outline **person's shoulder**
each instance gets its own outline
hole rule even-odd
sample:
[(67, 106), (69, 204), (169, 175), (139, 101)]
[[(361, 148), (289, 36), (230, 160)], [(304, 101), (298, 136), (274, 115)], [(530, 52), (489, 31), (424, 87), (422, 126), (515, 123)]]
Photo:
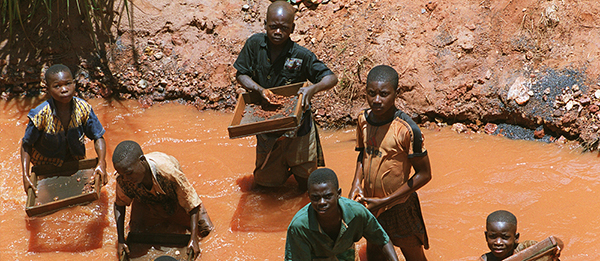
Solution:
[(299, 43), (293, 42), (293, 49), (295, 54), (302, 56), (314, 56), (316, 57), (314, 53), (305, 47), (298, 44)]
[(246, 40), (247, 45), (249, 43), (256, 44), (260, 44), (263, 42), (265, 42), (266, 36), (266, 34), (264, 33), (256, 33), (252, 35)]
[(154, 161), (157, 165), (168, 164), (174, 164), (177, 160), (172, 156), (162, 152), (151, 152), (143, 155), (150, 160)]
[(368, 114), (369, 108), (367, 108), (360, 110), (360, 112), (358, 113), (357, 120), (359, 125), (366, 124), (368, 124), (367, 119), (366, 119)]
[(75, 105), (76, 110), (80, 111), (82, 115), (86, 115), (92, 111), (92, 106), (88, 102), (83, 99), (77, 97), (73, 97), (73, 101)]
[(292, 219), (289, 225), (289, 229), (307, 229), (309, 225), (308, 218), (308, 213), (310, 206), (311, 208), (311, 203), (309, 203), (303, 207), (297, 212), (296, 213)]
[(398, 124), (406, 128), (406, 130), (411, 132), (417, 136), (421, 137), (421, 130), (417, 123), (409, 116), (405, 113), (400, 110), (399, 109), (396, 113), (395, 118), (393, 122), (393, 124)]
[(340, 197), (339, 203), (341, 207), (346, 209), (350, 209), (352, 214), (358, 215), (359, 214), (364, 214), (369, 211), (368, 210), (364, 205), (353, 200), (349, 199), (345, 197)]
[(29, 111), (28, 116), (31, 117), (32, 117), (38, 114), (42, 111), (47, 108), (47, 110), (51, 111), (49, 100), (46, 100), (34, 108)]

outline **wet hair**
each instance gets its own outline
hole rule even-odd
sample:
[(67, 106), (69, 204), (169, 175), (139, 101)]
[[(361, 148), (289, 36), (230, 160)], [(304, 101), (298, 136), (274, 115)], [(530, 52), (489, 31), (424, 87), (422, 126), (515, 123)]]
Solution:
[(46, 70), (45, 75), (45, 80), (49, 85), (49, 78), (51, 75), (55, 75), (61, 72), (67, 72), (72, 75), (72, 73), (70, 69), (66, 66), (62, 64), (54, 64)]
[(265, 23), (269, 18), (271, 13), (282, 9), (288, 12), (286, 13), (292, 15), (292, 22), (296, 11), (291, 4), (284, 0), (277, 0), (272, 3), (268, 6), (266, 18)]
[(113, 153), (112, 162), (113, 160), (113, 165), (118, 165), (122, 162), (130, 162), (134, 159), (138, 158), (144, 154), (140, 146), (137, 142), (129, 140), (125, 140), (118, 144)]
[(328, 168), (321, 168), (316, 170), (311, 173), (308, 179), (307, 184), (310, 188), (313, 184), (319, 184), (330, 183), (328, 184), (334, 185), (334, 189), (337, 190), (339, 187), (338, 179), (337, 176), (334, 171)]
[(394, 90), (396, 90), (398, 86), (399, 76), (396, 70), (393, 68), (389, 66), (385, 65), (378, 65), (370, 70), (367, 77), (367, 85), (371, 82), (386, 82), (391, 83), (392, 86)]
[(502, 222), (511, 224), (516, 226), (517, 224), (517, 220), (515, 216), (510, 212), (505, 210), (498, 210), (494, 212), (490, 214), (489, 214), (486, 220), (486, 223)]

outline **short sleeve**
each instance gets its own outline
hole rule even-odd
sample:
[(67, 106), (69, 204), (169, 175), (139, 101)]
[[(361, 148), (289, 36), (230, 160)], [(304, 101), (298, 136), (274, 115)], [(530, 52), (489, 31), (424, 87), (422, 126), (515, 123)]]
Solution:
[(364, 115), (363, 117), (364, 113), (365, 112), (361, 111), (358, 117), (357, 121), (358, 121), (357, 125), (356, 134), (356, 145), (355, 150), (358, 151), (362, 151), (365, 149), (363, 127), (365, 122)]
[(98, 118), (95, 114), (93, 110), (94, 109), (90, 109), (89, 117), (88, 117), (85, 128), (85, 134), (88, 138), (92, 140), (96, 140), (104, 136), (105, 130), (101, 124)]
[(308, 77), (307, 78), (313, 83), (317, 83), (321, 81), (325, 76), (333, 74), (333, 72), (321, 61), (317, 58), (315, 54), (309, 51), (308, 60), (309, 69), (307, 73)]
[[(408, 139), (405, 150), (408, 152), (408, 158), (421, 157), (428, 155), (424, 145), (424, 136), (421, 131), (418, 125), (405, 113), (399, 110), (397, 116), (404, 122), (409, 132), (404, 135), (398, 132), (397, 136), (400, 140), (401, 144), (405, 144), (401, 141), (404, 139)], [(407, 136), (405, 137), (398, 137), (400, 136)]]
[(38, 140), (41, 135), (41, 133), (33, 123), (30, 119), (29, 121), (26, 128), (24, 136), (22, 139), (22, 144), (32, 146)]
[(189, 213), (193, 209), (201, 205), (202, 201), (199, 197), (195, 189), (191, 185), (185, 175), (182, 171), (180, 167), (179, 163), (173, 156), (169, 156), (173, 162), (175, 166), (173, 170), (174, 171), (173, 175), (177, 183), (176, 192), (178, 201), (181, 206)]
[(297, 227), (293, 226), (293, 222), (288, 229), (286, 238), (285, 251), (285, 261), (311, 261), (311, 249), (306, 237), (302, 235), (302, 234)]
[(238, 75), (247, 75), (251, 76), (253, 70), (251, 62), (254, 60), (254, 51), (252, 50), (256, 43), (254, 43), (257, 35), (254, 35), (248, 38), (233, 65), (236, 70)]

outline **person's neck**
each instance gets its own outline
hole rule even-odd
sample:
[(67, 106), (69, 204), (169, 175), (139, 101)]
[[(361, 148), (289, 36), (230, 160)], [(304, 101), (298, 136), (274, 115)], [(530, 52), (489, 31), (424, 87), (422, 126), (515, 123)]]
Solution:
[(336, 210), (337, 211), (331, 211), (333, 212), (323, 215), (318, 215), (317, 213), (317, 218), (318, 222), (322, 225), (329, 224), (334, 224), (338, 222), (341, 222), (342, 216), (341, 210), (339, 206), (338, 206)]
[(287, 41), (279, 45), (275, 45), (268, 41), (269, 53), (271, 61), (273, 62), (281, 55), (284, 50), (287, 43)]
[(67, 103), (62, 103), (54, 99), (53, 98), (54, 106), (55, 106), (57, 110), (62, 111), (70, 111), (71, 109), (71, 102), (72, 100)]
[(379, 116), (375, 115), (376, 114), (371, 113), (370, 118), (371, 116), (371, 121), (375, 123), (379, 123), (388, 122), (392, 120), (395, 116), (397, 109), (398, 108), (393, 107), (391, 108), (383, 114)]

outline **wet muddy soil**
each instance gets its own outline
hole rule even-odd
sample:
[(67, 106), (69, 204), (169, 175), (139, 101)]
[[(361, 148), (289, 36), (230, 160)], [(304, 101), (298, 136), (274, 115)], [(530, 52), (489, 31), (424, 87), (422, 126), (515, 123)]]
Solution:
[[(311, 50), (338, 75), (340, 82), (330, 91), (316, 95), (313, 104), (317, 120), (323, 127), (342, 127), (353, 124), (358, 111), (365, 107), (363, 90), (368, 70), (377, 64), (390, 64), (401, 74), (397, 104), (419, 122), (461, 123), (475, 131), (488, 123), (517, 125), (530, 130), (542, 128), (556, 137), (580, 141), (583, 146), (593, 150), (599, 147), (600, 63), (600, 3), (593, 1), (530, 0), (416, 1), (367, 0), (334, 0), (309, 8), (300, 3), (292, 39)], [(68, 19), (60, 16), (47, 17), (42, 9), (25, 20), (23, 27), (15, 26), (11, 37), (5, 27), (0, 37), (0, 90), (3, 99), (43, 93), (39, 81), (42, 68), (54, 63), (66, 63), (75, 72), (80, 97), (113, 97), (138, 100), (144, 106), (171, 101), (193, 105), (202, 110), (233, 110), (239, 89), (232, 65), (247, 38), (254, 33), (262, 32), (266, 8), (271, 1), (247, 0), (216, 1), (198, 0), (133, 0), (126, 6), (123, 1), (110, 1), (99, 9), (98, 19), (91, 27), (84, 17), (78, 16), (76, 7), (72, 5)]]

